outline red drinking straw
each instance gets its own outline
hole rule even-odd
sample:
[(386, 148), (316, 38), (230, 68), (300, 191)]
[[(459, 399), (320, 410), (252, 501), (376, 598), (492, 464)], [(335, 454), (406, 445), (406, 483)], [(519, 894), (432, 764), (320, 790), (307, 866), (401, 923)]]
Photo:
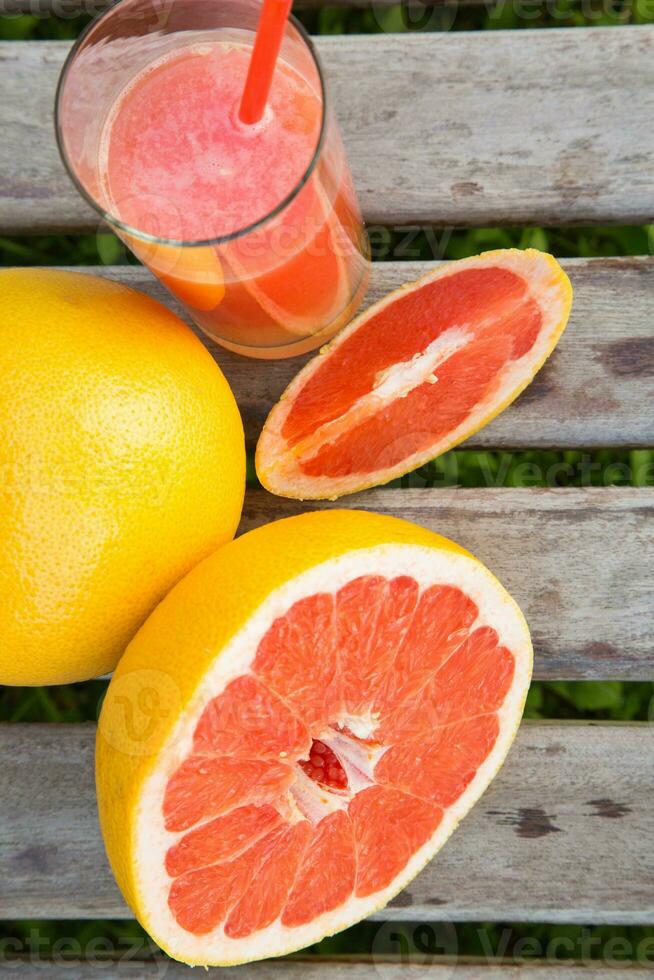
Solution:
[(244, 89), (239, 110), (239, 121), (249, 125), (256, 123), (262, 118), (268, 98), (274, 72), (291, 6), (293, 0), (263, 0), (262, 7)]

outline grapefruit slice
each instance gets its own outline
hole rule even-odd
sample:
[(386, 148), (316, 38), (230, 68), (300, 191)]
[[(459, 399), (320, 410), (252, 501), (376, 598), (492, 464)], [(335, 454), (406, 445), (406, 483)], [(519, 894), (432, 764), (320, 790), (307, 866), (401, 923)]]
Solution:
[[(293, 345), (293, 353), (299, 353), (298, 342), (308, 338), (307, 349), (316, 346), (315, 336), (322, 334), (326, 341), (349, 321), (360, 302), (367, 286), (369, 264), (364, 244), (361, 218), (344, 177), (338, 190), (331, 196), (316, 174), (302, 189), (278, 220), (220, 247), (227, 280), (226, 293), (219, 312), (220, 339), (234, 345), (246, 343), (253, 347)], [(216, 323), (204, 322), (209, 332), (216, 331)]]
[(268, 417), (257, 447), (256, 466), (260, 482), (273, 493), (303, 499), (336, 497), (391, 480), (427, 462), (466, 439), (493, 418), (523, 390), (554, 348), (568, 320), (573, 295), (567, 276), (553, 257), (535, 250), (496, 250), (442, 266), (419, 280), (393, 292), (359, 316), (298, 374)]
[(200, 312), (214, 310), (221, 302), (225, 294), (225, 287), (222, 267), (215, 248), (211, 246), (187, 246), (167, 244), (139, 239), (123, 231), (123, 238), (133, 252), (147, 267), (151, 269), (176, 298)]
[[(286, 237), (280, 236), (281, 226), (274, 224), (271, 229), (264, 228), (250, 233), (249, 239), (236, 239), (223, 248), (236, 278), (269, 317), (293, 333), (303, 334), (321, 324), (327, 324), (337, 317), (349, 300), (350, 289), (347, 260), (355, 249), (349, 238), (343, 238), (349, 249), (346, 255), (339, 236), (340, 228), (336, 209), (330, 204), (326, 193), (315, 179), (308, 182), (287, 208), (284, 218)], [(253, 252), (265, 256), (267, 265), (271, 255), (279, 255), (279, 264), (253, 278), (247, 278), (248, 256)], [(256, 238), (256, 252), (252, 241)]]
[(429, 531), (395, 518), (344, 510), (300, 515), (254, 530), (213, 554), (177, 585), (140, 629), (115, 672), (103, 706), (97, 738), (97, 779), (100, 820), (111, 865), (125, 897), (140, 922), (169, 955), (191, 964), (232, 964), (289, 953), (348, 926), (382, 907), (432, 858), (494, 777), (516, 734), (531, 674), (532, 654), (528, 628), (517, 606), (485, 566), (457, 545)]

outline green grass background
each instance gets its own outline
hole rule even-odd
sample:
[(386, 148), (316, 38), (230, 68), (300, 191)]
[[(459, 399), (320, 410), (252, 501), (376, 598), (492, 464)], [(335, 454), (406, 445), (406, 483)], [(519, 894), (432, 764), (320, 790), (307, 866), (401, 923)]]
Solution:
[[(533, 957), (654, 961), (654, 926), (645, 924), (639, 927), (468, 923), (454, 925), (406, 923), (382, 927), (377, 923), (363, 923), (314, 947), (310, 952), (338, 955), (367, 952), (415, 957), (420, 962), (431, 962), (437, 955)], [(428, 8), (413, 0), (405, 5), (373, 10), (349, 10), (333, 7), (298, 13), (311, 32), (328, 34), (418, 30), (441, 31), (606, 26), (654, 22), (654, 0), (504, 0), (487, 6)], [(395, 484), (399, 486), (565, 486), (654, 485), (654, 450), (606, 450), (595, 451), (490, 453), (458, 450), (445, 455)], [(638, 227), (449, 229), (436, 231), (435, 243), (420, 235), (399, 255), (402, 236), (396, 229), (374, 229), (373, 258), (461, 258), (492, 247), (540, 247), (560, 257), (651, 254), (654, 246), (654, 226)], [(0, 922), (0, 959), (19, 953), (41, 956), (119, 955), (133, 946), (144, 957), (155, 949), (135, 922)], [(654, 721), (654, 684), (632, 682), (534, 682), (527, 703), (526, 717), (626, 721)], [(0, 238), (0, 265), (104, 265), (134, 262), (120, 241), (106, 230), (94, 235), (47, 235)], [(49, 688), (0, 688), (0, 722), (75, 722), (96, 720), (107, 682), (93, 682)], [(73, 39), (88, 20), (21, 15), (0, 18), (0, 40)]]

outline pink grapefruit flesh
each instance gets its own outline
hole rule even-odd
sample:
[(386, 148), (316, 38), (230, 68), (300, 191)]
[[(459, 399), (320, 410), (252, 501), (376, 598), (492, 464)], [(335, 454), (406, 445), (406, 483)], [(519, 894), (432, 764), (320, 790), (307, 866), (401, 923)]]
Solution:
[[(110, 858), (130, 904), (159, 945), (184, 962), (209, 965), (237, 963), (298, 950), (375, 912), (401, 890), (436, 853), (497, 772), (517, 731), (531, 672), (532, 655), (528, 629), (515, 603), (480, 562), (451, 542), (406, 522), (362, 512), (329, 510), (288, 519), (250, 532), (200, 565), (173, 590), (135, 638), (110, 686), (99, 728), (98, 782), (101, 818)], [(125, 724), (125, 700), (132, 683), (135, 711), (148, 689), (148, 705), (168, 697), (172, 713), (158, 712), (153, 722), (167, 725), (158, 747), (144, 754)]]
[(499, 715), (514, 681), (515, 659), (491, 626), (477, 626), (479, 608), (462, 589), (445, 584), (421, 588), (412, 576), (359, 575), (332, 592), (320, 591), (299, 599), (273, 621), (259, 643), (249, 672), (237, 677), (206, 705), (194, 729), (192, 750), (169, 777), (162, 805), (166, 829), (177, 835), (164, 860), (171, 879), (167, 905), (179, 926), (197, 937), (220, 929), (228, 939), (245, 939), (277, 923), (284, 929), (299, 928), (355, 899), (366, 898), (387, 888), (440, 827), (445, 810), (456, 803), (492, 752), (500, 733)]
[(444, 265), (416, 282), (395, 291), (355, 319), (340, 335), (301, 371), (269, 415), (257, 448), (257, 472), (263, 484), (274, 493), (299, 498), (335, 497), (390, 480), (430, 460), (470, 436), (512, 401), (532, 378), (552, 350), (566, 324), (571, 304), (571, 289), (565, 273), (552, 257), (533, 250), (502, 250)]

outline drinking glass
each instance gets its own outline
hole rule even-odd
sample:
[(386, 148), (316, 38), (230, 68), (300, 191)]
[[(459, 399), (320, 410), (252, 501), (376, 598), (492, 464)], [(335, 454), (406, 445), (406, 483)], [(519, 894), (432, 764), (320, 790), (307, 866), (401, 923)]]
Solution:
[[(304, 352), (321, 345), (352, 318), (366, 291), (369, 271), (368, 242), (336, 120), (326, 92), (323, 72), (310, 38), (292, 17), (287, 24), (276, 71), (296, 72), (318, 106), (306, 162), (284, 196), (271, 202), (265, 188), (267, 160), (249, 157), (266, 208), (246, 225), (222, 227), (221, 205), (209, 194), (202, 204), (208, 222), (199, 229), (191, 194), (202, 167), (222, 165), (191, 151), (183, 160), (181, 176), (189, 188), (189, 205), (172, 200), (148, 177), (134, 173), (116, 189), (113, 173), (109, 147), (125, 95), (160, 67), (177, 58), (203, 53), (216, 44), (251, 52), (260, 11), (259, 0), (122, 0), (92, 23), (72, 48), (63, 69), (56, 97), (56, 127), (59, 149), (69, 173), (80, 193), (181, 303), (195, 323), (212, 339), (231, 350), (257, 358), (279, 358)], [(208, 102), (209, 124), (238, 125), (218, 86)], [(156, 150), (148, 155), (148, 166), (167, 168), (166, 158), (157, 160)], [(178, 123), (180, 139), (184, 136), (185, 116), (181, 105)], [(143, 129), (158, 120), (144, 114)], [(293, 125), (303, 126), (301, 111)]]

